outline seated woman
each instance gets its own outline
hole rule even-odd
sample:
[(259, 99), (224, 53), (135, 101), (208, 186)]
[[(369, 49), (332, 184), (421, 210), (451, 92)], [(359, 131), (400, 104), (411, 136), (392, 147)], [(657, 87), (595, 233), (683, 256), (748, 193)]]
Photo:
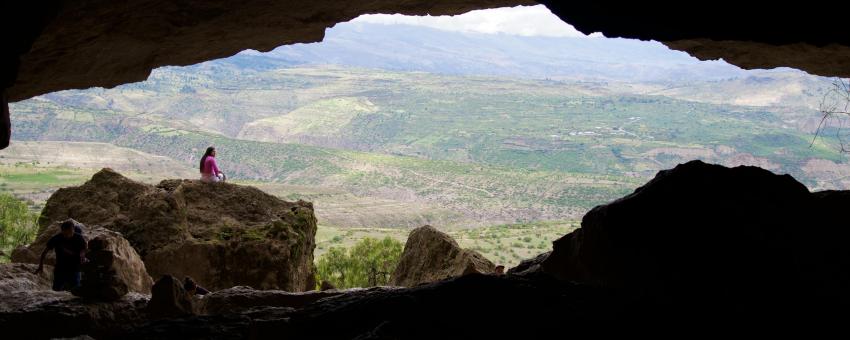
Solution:
[(225, 178), (223, 173), (218, 169), (215, 159), (216, 151), (214, 147), (210, 146), (207, 149), (205, 153), (201, 159), (200, 164), (201, 180), (205, 182), (217, 182), (221, 181)]

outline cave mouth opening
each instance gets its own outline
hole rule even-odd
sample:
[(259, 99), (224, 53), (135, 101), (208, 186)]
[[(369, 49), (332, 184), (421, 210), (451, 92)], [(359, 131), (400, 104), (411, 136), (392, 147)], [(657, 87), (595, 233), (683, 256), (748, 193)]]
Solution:
[[(658, 43), (583, 34), (541, 6), (474, 11), (454, 17), (410, 17), (398, 15), (365, 15), (326, 30), (322, 42), (284, 45), (266, 52), (247, 50), (232, 56), (189, 66), (156, 68), (146, 81), (116, 87), (55, 92), (11, 104), (23, 147), (42, 156), (60, 147), (64, 149), (46, 163), (71, 164), (60, 156), (104, 151), (87, 143), (105, 143), (120, 148), (113, 153), (141, 151), (149, 165), (159, 156), (167, 159), (159, 170), (185, 174), (207, 144), (224, 145), (221, 161), (235, 165), (233, 174), (250, 184), (260, 183), (290, 199), (336, 196), (330, 204), (355, 196), (354, 204), (319, 213), (340, 225), (409, 227), (454, 221), (452, 237), (482, 240), (504, 231), (506, 243), (462, 244), (486, 252), (503, 247), (493, 261), (512, 265), (549, 248), (546, 243), (578, 226), (577, 220), (593, 207), (625, 195), (662, 170), (693, 159), (732, 166), (754, 165), (779, 173), (790, 173), (814, 190), (847, 189), (850, 167), (840, 148), (841, 123), (826, 123), (823, 138), (810, 143), (812, 133), (821, 129), (819, 106), (833, 81), (791, 69), (743, 70), (722, 61), (701, 61)], [(352, 207), (372, 204), (399, 205), (375, 216), (351, 215)], [(280, 169), (257, 161), (259, 154), (293, 167)], [(15, 162), (32, 161), (19, 149), (12, 149)], [(327, 230), (327, 250), (340, 233)], [(308, 152), (317, 150), (332, 157), (323, 160)], [(540, 229), (550, 234), (545, 237), (529, 237)], [(477, 233), (469, 227), (494, 227)], [(309, 186), (320, 192), (298, 193)], [(125, 169), (138, 170), (139, 163), (131, 163)]]

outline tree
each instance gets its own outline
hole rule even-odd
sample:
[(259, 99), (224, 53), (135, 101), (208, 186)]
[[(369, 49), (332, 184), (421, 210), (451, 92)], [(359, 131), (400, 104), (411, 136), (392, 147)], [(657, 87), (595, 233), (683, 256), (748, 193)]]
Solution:
[(0, 193), (0, 262), (8, 262), (12, 250), (18, 246), (29, 244), (33, 241), (36, 235), (37, 229), (38, 214), (30, 212), (26, 204), (7, 193)]
[(382, 240), (371, 238), (365, 238), (349, 249), (338, 247), (332, 247), (319, 259), (317, 267), (318, 282), (326, 281), (339, 288), (367, 287), (372, 286), (386, 285), (399, 262), (403, 249), (402, 243), (387, 236)]
[(850, 149), (846, 148), (842, 136), (842, 129), (844, 122), (850, 115), (850, 80), (845, 80), (840, 78), (836, 78), (831, 87), (823, 96), (819, 109), (821, 115), (821, 119), (815, 132), (815, 136), (810, 146), (813, 145), (818, 136), (822, 134), (827, 127), (830, 126), (829, 121), (836, 119), (841, 121), (837, 124), (836, 137), (839, 142), (841, 152), (850, 152)]

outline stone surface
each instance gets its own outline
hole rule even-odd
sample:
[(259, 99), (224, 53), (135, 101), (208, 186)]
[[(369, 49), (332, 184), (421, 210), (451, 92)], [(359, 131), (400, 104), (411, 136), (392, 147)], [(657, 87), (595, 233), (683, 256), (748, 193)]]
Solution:
[(46, 265), (41, 274), (33, 274), (38, 266), (33, 264), (11, 263), (2, 263), (0, 266), (0, 312), (6, 312), (26, 307), (26, 306), (39, 304), (51, 301), (71, 299), (73, 297), (67, 292), (55, 292), (51, 290), (52, 282), (52, 266)]
[(166, 180), (155, 186), (134, 182), (109, 169), (103, 169), (82, 186), (60, 189), (47, 201), (40, 220), (41, 225), (69, 217), (87, 224), (98, 224), (120, 232), (140, 254), (150, 275), (156, 277), (168, 274), (181, 278), (189, 276), (205, 288), (214, 290), (243, 285), (265, 289), (281, 289), (289, 291), (302, 291), (314, 288), (313, 251), (315, 244), (316, 221), (311, 202), (286, 202), (252, 187), (221, 183), (207, 183), (191, 180)]
[[(86, 255), (92, 261), (81, 269), (88, 274), (83, 280), (88, 286), (79, 293), (89, 297), (98, 297), (110, 299), (116, 299), (128, 291), (143, 293), (150, 293), (152, 281), (140, 256), (125, 238), (120, 233), (98, 226), (90, 225), (84, 227), (84, 238), (88, 239), (90, 251)], [(42, 230), (34, 242), (26, 247), (20, 247), (11, 253), (13, 262), (38, 264), (40, 255), (50, 238), (59, 233), (62, 221), (58, 220)], [(51, 265), (55, 263), (55, 252), (49, 251), (44, 263)]]
[(41, 274), (33, 274), (38, 267), (37, 265), (20, 263), (0, 263), (0, 291), (2, 293), (29, 290), (50, 289), (52, 280), (52, 266), (46, 265)]
[(244, 311), (256, 307), (264, 306), (279, 307), (287, 307), (297, 309), (302, 308), (321, 299), (359, 290), (361, 289), (297, 292), (293, 293), (279, 290), (256, 290), (250, 287), (241, 286), (231, 288), (217, 291), (204, 296), (200, 304), (200, 312), (204, 314), (223, 314)]
[[(0, 321), (4, 334), (16, 338), (39, 339), (68, 338), (87, 334), (99, 339), (108, 338), (126, 328), (132, 328), (144, 318), (140, 311), (147, 300), (147, 296), (136, 293), (129, 293), (116, 301), (108, 302), (91, 302), (73, 296), (67, 292), (54, 292), (48, 288), (43, 289), (14, 291), (10, 296), (0, 290)], [(27, 264), (33, 268), (36, 266)]]
[[(248, 338), (259, 339), (271, 338), (358, 339), (524, 339), (550, 338), (567, 327), (570, 331), (601, 329), (602, 325), (624, 319), (627, 309), (617, 295), (603, 288), (584, 287), (545, 278), (512, 277), (472, 274), (461, 277), (410, 288), (377, 287), (359, 290), (320, 300), (302, 309), (290, 310), (260, 309), (236, 315), (200, 316), (150, 323), (134, 329), (122, 337), (130, 339), (143, 339), (161, 335), (165, 338), (190, 337)], [(198, 328), (198, 324), (210, 325), (227, 333), (213, 333), (207, 328)], [(640, 322), (646, 319), (637, 314), (635, 321)]]
[(480, 254), (474, 251), (462, 249), (450, 236), (430, 226), (424, 226), (414, 230), (410, 233), (399, 263), (390, 280), (390, 285), (403, 286), (413, 286), (418, 284), (442, 280), (447, 278), (465, 275), (473, 273), (494, 273), (495, 265)]
[(2, 263), (0, 267), (0, 328), (6, 337), (16, 338), (39, 339), (80, 336), (86, 334), (101, 336), (107, 338), (123, 327), (130, 327), (144, 319), (140, 311), (147, 301), (147, 296), (132, 292), (121, 297), (115, 301), (105, 302), (86, 300), (75, 297), (67, 291), (57, 292), (51, 290), (52, 270), (51, 266), (46, 266), (40, 275), (33, 274), (38, 265), (26, 263)]
[(153, 284), (151, 298), (145, 310), (148, 315), (153, 318), (159, 318), (192, 315), (197, 314), (197, 307), (194, 300), (183, 287), (182, 281), (170, 275), (164, 275)]
[(5, 93), (5, 89), (0, 90), (0, 150), (7, 148), (10, 144), (11, 136), (11, 121), (9, 108), (7, 99)]
[(801, 304), (819, 302), (838, 305), (850, 303), (850, 294), (845, 287), (850, 286), (850, 230), (845, 212), (850, 203), (850, 192), (811, 193), (801, 184), (788, 175), (777, 175), (755, 167), (730, 168), (693, 161), (661, 172), (651, 181), (624, 198), (592, 209), (583, 219), (581, 228), (555, 241), (552, 252), (520, 265), (513, 273), (542, 272), (560, 279), (616, 288), (678, 300), (685, 299), (720, 301), (736, 304), (746, 301), (759, 301), (766, 306)]

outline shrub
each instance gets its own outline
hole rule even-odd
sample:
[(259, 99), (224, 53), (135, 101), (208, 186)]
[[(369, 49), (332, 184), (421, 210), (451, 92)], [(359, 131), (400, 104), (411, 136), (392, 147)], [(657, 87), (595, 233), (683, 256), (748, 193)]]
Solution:
[(338, 288), (369, 287), (387, 284), (399, 261), (403, 250), (403, 243), (389, 237), (385, 237), (382, 241), (372, 238), (365, 238), (349, 249), (338, 247), (332, 247), (319, 259), (317, 267), (317, 282), (326, 281)]
[(31, 243), (35, 238), (38, 229), (37, 225), (38, 215), (29, 211), (26, 204), (10, 195), (5, 193), (0, 193), (0, 253), (0, 262), (7, 262), (13, 249), (17, 247)]

